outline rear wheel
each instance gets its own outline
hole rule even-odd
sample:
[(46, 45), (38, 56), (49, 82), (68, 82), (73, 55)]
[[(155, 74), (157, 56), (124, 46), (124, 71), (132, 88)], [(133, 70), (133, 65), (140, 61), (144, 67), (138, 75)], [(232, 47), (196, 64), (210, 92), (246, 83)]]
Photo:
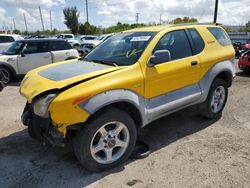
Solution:
[(76, 156), (82, 165), (87, 169), (91, 171), (102, 171), (110, 169), (118, 166), (125, 162), (131, 154), (135, 145), (137, 132), (135, 124), (131, 117), (126, 113), (116, 108), (112, 108), (103, 113), (88, 124), (80, 131), (74, 140), (74, 148)]
[(0, 82), (1, 80), (3, 84), (7, 84), (11, 81), (12, 77), (12, 73), (11, 72), (8, 68), (4, 67), (0, 67)]
[(227, 85), (225, 81), (221, 79), (217, 78), (213, 81), (213, 82), (210, 88), (206, 101), (200, 105), (200, 110), (203, 116), (204, 116), (211, 119), (220, 117), (227, 101), (228, 91)]

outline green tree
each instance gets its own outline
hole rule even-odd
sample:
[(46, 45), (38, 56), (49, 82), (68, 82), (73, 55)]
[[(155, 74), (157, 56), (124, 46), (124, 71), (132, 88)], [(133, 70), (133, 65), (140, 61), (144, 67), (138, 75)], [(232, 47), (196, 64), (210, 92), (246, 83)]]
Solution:
[(79, 24), (78, 20), (80, 15), (77, 11), (77, 8), (75, 7), (66, 7), (68, 8), (64, 8), (63, 11), (65, 21), (64, 22), (66, 26), (70, 29), (73, 34), (77, 34), (79, 26)]
[(189, 17), (184, 17), (182, 18), (175, 18), (174, 20), (170, 21), (171, 24), (175, 24), (188, 23), (195, 23), (199, 21), (195, 18)]
[(123, 24), (119, 22), (118, 21), (117, 25), (108, 27), (109, 28), (104, 29), (104, 33), (115, 33), (120, 32), (122, 31), (131, 29), (139, 27), (145, 27), (145, 24)]
[(93, 34), (97, 34), (101, 33), (101, 29), (95, 26), (90, 24), (89, 22), (85, 22), (84, 24), (80, 24), (79, 27), (79, 34), (84, 35)]
[(246, 32), (250, 32), (250, 21), (248, 21), (245, 26), (244, 32), (245, 31)]
[(12, 31), (14, 32), (12, 33), (17, 34), (21, 34), (21, 31), (17, 29), (16, 29)]

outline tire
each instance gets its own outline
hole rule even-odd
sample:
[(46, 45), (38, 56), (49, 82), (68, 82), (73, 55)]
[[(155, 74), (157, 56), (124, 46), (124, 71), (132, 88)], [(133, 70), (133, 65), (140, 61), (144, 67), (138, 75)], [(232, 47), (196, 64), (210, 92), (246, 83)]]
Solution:
[[(78, 159), (83, 167), (90, 171), (98, 172), (107, 170), (118, 166), (125, 162), (131, 154), (135, 146), (137, 134), (136, 126), (132, 118), (125, 112), (115, 108), (110, 108), (103, 112), (97, 116), (90, 122), (84, 126), (74, 139), (73, 143), (75, 154)], [(116, 129), (117, 133), (114, 133)]]
[(74, 49), (79, 50), (80, 45), (78, 44), (74, 44), (73, 47)]
[(4, 85), (5, 85), (9, 83), (12, 79), (12, 75), (11, 71), (7, 68), (2, 66), (0, 66), (0, 82), (1, 80)]
[(221, 115), (227, 101), (228, 93), (228, 88), (226, 83), (223, 79), (217, 78), (215, 78), (211, 85), (206, 101), (200, 105), (200, 111), (203, 116), (210, 119), (213, 119), (221, 117)]

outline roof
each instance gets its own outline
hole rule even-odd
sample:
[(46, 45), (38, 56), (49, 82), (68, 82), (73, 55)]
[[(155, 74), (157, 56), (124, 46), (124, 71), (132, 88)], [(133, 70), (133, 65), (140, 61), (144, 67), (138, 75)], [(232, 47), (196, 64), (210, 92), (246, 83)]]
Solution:
[(213, 23), (184, 23), (180, 24), (170, 24), (154, 26), (145, 27), (137, 28), (126, 31), (127, 32), (159, 32), (163, 30), (167, 29), (171, 27), (189, 26), (204, 26), (219, 25), (221, 24)]
[(0, 34), (0, 36), (15, 36), (13, 37), (17, 36), (21, 36), (20, 35), (14, 34)]
[(37, 38), (33, 39), (22, 39), (18, 41), (27, 42), (37, 42), (52, 41), (66, 41), (64, 39), (60, 39), (50, 38)]

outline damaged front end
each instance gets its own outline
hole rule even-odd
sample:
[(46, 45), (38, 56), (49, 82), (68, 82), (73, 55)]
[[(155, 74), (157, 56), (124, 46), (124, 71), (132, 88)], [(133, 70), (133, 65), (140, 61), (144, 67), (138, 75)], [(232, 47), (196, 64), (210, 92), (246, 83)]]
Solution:
[(58, 146), (63, 147), (64, 145), (64, 141), (65, 141), (63, 133), (59, 132), (56, 128), (52, 123), (50, 116), (48, 112), (47, 111), (46, 116), (42, 117), (42, 116), (36, 114), (35, 110), (34, 105), (27, 103), (25, 107), (21, 119), (22, 117), (22, 123), (27, 126), (28, 126), (28, 131), (30, 136), (35, 139), (46, 144), (48, 144), (54, 146)]

